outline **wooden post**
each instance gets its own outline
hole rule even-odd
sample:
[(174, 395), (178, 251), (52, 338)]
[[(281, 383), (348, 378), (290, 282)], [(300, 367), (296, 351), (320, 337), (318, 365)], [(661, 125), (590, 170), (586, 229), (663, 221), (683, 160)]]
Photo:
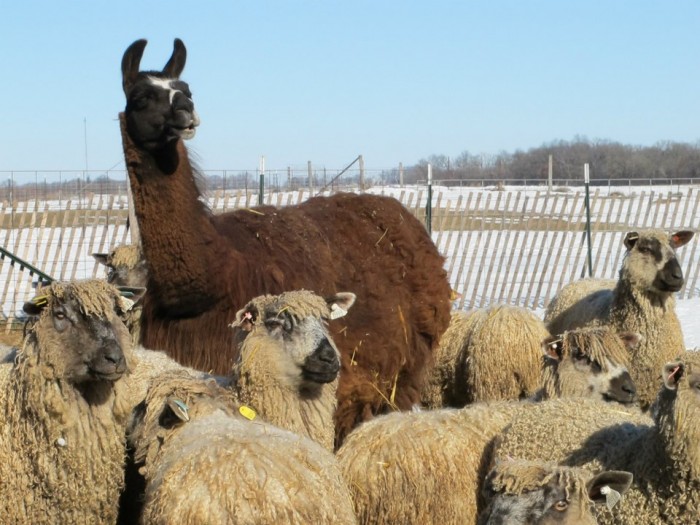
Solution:
[(428, 189), (426, 207), (426, 228), (430, 236), (432, 233), (432, 168), (431, 164), (428, 164)]
[(548, 191), (551, 192), (552, 190), (553, 167), (553, 156), (550, 154), (548, 158)]
[(399, 166), (399, 184), (402, 188), (404, 185), (404, 168), (402, 163), (400, 161)]

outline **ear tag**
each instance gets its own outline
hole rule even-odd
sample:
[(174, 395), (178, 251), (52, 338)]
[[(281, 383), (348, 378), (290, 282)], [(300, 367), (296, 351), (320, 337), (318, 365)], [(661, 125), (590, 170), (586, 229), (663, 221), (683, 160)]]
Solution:
[(44, 295), (40, 296), (37, 296), (32, 299), (31, 302), (32, 303), (37, 306), (43, 306), (47, 304), (48, 300), (48, 296)]
[(187, 423), (190, 419), (188, 412), (188, 406), (182, 401), (178, 399), (173, 398), (169, 398), (167, 401), (168, 406), (179, 419)]
[(130, 311), (133, 307), (135, 303), (134, 301), (123, 296), (120, 299), (121, 306), (123, 311), (126, 312)]
[(239, 410), (240, 414), (244, 417), (249, 420), (254, 420), (257, 414), (256, 414), (255, 410), (250, 407), (244, 405), (239, 408)]
[(343, 309), (335, 303), (331, 305), (330, 319), (333, 320), (344, 316), (347, 314), (347, 310)]
[(603, 486), (600, 490), (601, 494), (605, 495), (606, 499), (606, 506), (610, 511), (621, 499), (621, 494), (615, 490), (608, 486)]

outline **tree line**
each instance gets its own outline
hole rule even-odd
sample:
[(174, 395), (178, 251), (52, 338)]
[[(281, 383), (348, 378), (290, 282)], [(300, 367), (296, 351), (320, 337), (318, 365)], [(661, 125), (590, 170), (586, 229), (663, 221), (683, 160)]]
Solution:
[[(660, 142), (652, 146), (633, 146), (607, 140), (589, 140), (580, 136), (571, 141), (558, 140), (524, 151), (519, 150), (512, 153), (503, 151), (495, 155), (475, 154), (465, 150), (455, 158), (444, 155), (431, 155), (404, 169), (404, 183), (411, 184), (427, 180), (428, 163), (432, 166), (433, 181), (451, 181), (455, 184), (483, 181), (501, 182), (509, 184), (546, 182), (548, 178), (550, 155), (552, 160), (552, 177), (554, 181), (583, 181), (583, 165), (588, 162), (592, 184), (598, 179), (615, 181), (648, 180), (657, 183), (684, 181), (700, 179), (700, 141), (694, 144), (673, 142)], [(386, 179), (397, 178), (398, 172), (391, 172)]]

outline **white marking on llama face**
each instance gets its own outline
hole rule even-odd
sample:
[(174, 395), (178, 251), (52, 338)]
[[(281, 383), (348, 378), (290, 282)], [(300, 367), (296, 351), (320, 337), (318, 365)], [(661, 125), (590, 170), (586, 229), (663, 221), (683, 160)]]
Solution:
[(168, 92), (169, 96), (169, 103), (172, 104), (174, 99), (175, 94), (179, 92), (182, 93), (182, 91), (173, 88), (172, 83), (175, 81), (172, 79), (164, 79), (151, 76), (147, 77), (151, 84), (164, 90)]

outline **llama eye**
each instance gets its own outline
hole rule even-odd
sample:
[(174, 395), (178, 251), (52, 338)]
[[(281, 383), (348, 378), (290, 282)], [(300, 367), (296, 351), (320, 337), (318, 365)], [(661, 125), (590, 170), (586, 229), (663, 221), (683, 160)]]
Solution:
[(562, 512), (565, 511), (568, 507), (568, 502), (565, 500), (560, 500), (556, 502), (554, 506), (555, 510)]

